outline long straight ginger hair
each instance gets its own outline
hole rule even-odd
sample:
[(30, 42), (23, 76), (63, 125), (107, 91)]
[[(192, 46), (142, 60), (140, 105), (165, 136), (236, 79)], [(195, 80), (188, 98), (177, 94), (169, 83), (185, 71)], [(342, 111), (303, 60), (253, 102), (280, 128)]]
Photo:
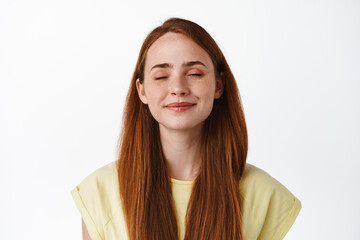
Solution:
[(183, 34), (191, 39), (207, 52), (213, 62), (216, 78), (221, 77), (224, 87), (223, 95), (214, 101), (213, 109), (203, 125), (201, 144), (202, 161), (199, 173), (194, 182), (187, 210), (185, 222), (185, 240), (217, 239), (232, 240), (242, 239), (242, 199), (240, 194), (239, 183), (245, 167), (248, 147), (247, 132), (244, 114), (236, 82), (224, 56), (213, 38), (200, 26), (190, 21), (177, 18), (171, 18), (155, 29), (147, 36), (141, 48), (127, 97), (123, 122), (123, 128), (119, 143), (118, 172), (119, 188), (128, 232), (130, 240), (144, 240), (153, 239), (166, 240), (179, 239), (179, 235), (172, 193), (171, 182), (167, 172), (166, 162), (162, 149), (159, 130), (159, 124), (152, 116), (147, 105), (141, 103), (136, 87), (136, 80), (144, 81), (144, 69), (147, 53), (152, 44), (167, 32), (173, 32)]

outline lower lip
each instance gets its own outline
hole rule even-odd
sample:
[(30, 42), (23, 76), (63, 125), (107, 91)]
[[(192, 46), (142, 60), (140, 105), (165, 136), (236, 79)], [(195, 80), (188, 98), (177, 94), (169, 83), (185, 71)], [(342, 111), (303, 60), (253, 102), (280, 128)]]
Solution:
[(192, 108), (194, 105), (188, 105), (186, 106), (179, 106), (167, 107), (168, 110), (176, 112), (183, 112), (188, 110)]

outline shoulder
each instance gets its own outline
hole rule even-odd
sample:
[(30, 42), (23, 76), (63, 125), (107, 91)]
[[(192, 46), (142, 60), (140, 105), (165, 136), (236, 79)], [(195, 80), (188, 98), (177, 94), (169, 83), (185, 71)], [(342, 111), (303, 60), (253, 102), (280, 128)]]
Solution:
[(101, 239), (104, 234), (103, 228), (116, 213), (121, 205), (118, 186), (117, 167), (116, 162), (113, 162), (98, 169), (89, 175), (77, 186), (70, 192), (76, 205), (86, 225), (93, 240), (96, 239)]
[(254, 193), (258, 190), (262, 190), (262, 195), (265, 195), (273, 193), (281, 193), (286, 195), (287, 196), (293, 196), (290, 191), (286, 188), (279, 182), (269, 174), (263, 170), (250, 164), (246, 164), (245, 170), (242, 178), (240, 182), (240, 187), (244, 190), (246, 194), (250, 192)]
[(119, 200), (118, 187), (118, 182), (116, 162), (112, 162), (98, 169), (89, 175), (78, 185), (76, 189), (84, 196), (82, 197), (88, 197), (94, 201), (98, 198), (103, 199), (102, 201), (106, 201), (104, 197), (106, 196), (106, 200), (108, 204), (113, 204), (112, 200)]
[(99, 168), (89, 175), (81, 182), (79, 186), (87, 187), (96, 184), (96, 185), (101, 188), (98, 190), (107, 190), (105, 189), (100, 187), (104, 186), (108, 186), (106, 187), (117, 185), (117, 163), (114, 161)]
[(282, 239), (290, 228), (295, 220), (301, 208), (301, 203), (289, 190), (274, 178), (264, 171), (250, 164), (247, 164), (242, 178), (240, 182), (240, 189), (243, 199), (243, 212), (244, 230), (249, 239), (257, 237), (253, 239)]

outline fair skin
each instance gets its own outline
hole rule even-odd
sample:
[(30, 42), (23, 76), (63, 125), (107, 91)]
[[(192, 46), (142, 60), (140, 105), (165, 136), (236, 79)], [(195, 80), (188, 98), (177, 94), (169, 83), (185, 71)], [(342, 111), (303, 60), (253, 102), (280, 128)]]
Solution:
[[(182, 34), (169, 32), (165, 34), (153, 43), (149, 49), (146, 58), (143, 83), (138, 79), (136, 82), (137, 91), (141, 101), (149, 106), (150, 112), (159, 124), (160, 138), (168, 170), (168, 173), (171, 178), (182, 180), (194, 180), (199, 172), (201, 160), (201, 138), (203, 122), (209, 115), (212, 109), (214, 100), (220, 98), (223, 92), (223, 83), (221, 77), (216, 78), (213, 64), (208, 54), (191, 39)], [(83, 221), (83, 239), (87, 240), (91, 239)]]
[(181, 180), (194, 180), (198, 173), (201, 160), (201, 153), (200, 149), (202, 125), (204, 121), (209, 115), (212, 109), (214, 100), (220, 97), (223, 91), (223, 84), (221, 78), (216, 78), (213, 64), (208, 54), (190, 38), (182, 34), (169, 32), (158, 39), (149, 49), (146, 58), (143, 84), (138, 80), (136, 84), (140, 99), (143, 103), (148, 105), (152, 115), (159, 123), (161, 143), (169, 172), (170, 177)]
[(82, 221), (82, 230), (83, 240), (91, 240), (91, 238), (89, 234), (85, 224), (83, 220)]

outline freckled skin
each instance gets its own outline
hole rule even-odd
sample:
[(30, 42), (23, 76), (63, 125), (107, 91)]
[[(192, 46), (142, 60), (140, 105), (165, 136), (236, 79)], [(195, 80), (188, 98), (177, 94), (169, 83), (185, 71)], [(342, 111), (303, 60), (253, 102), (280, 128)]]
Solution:
[[(212, 109), (214, 99), (219, 98), (222, 93), (222, 82), (220, 78), (216, 80), (213, 64), (208, 54), (191, 39), (182, 34), (168, 32), (161, 37), (149, 48), (146, 59), (143, 85), (137, 80), (137, 87), (141, 101), (149, 106), (150, 111), (154, 118), (159, 122), (160, 130), (189, 130), (201, 127), (203, 122), (209, 115)], [(194, 105), (177, 111), (167, 105), (177, 102), (186, 102)]]

